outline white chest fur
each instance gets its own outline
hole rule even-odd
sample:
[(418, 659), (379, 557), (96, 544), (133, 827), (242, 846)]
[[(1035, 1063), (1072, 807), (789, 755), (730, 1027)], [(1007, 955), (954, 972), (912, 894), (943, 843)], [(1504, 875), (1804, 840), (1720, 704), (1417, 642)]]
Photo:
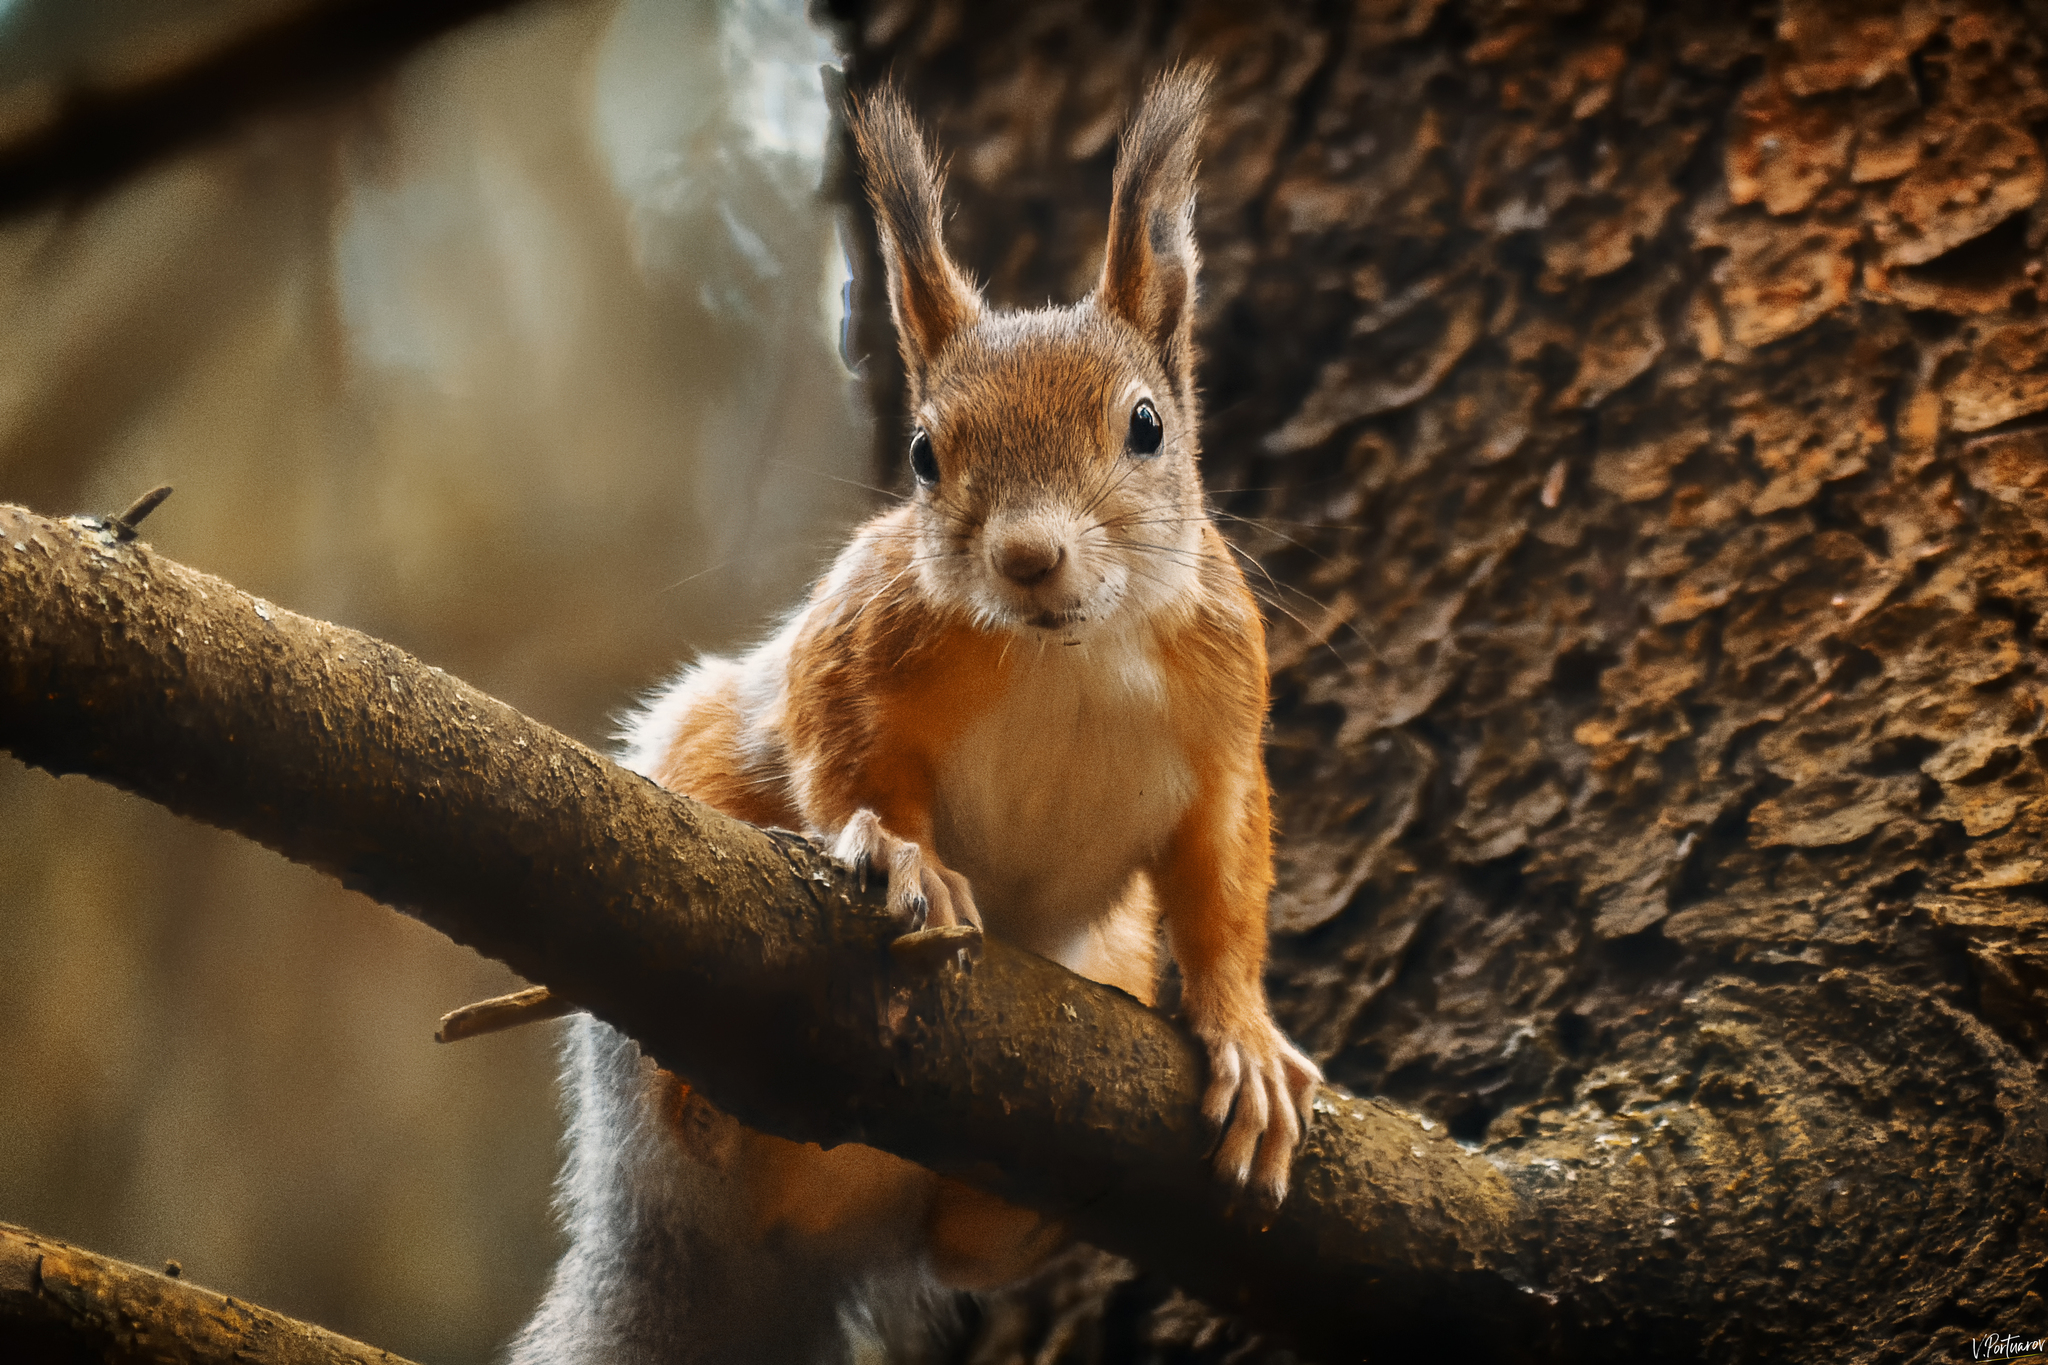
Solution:
[(1077, 966), (1088, 927), (1117, 904), (1137, 870), (1164, 845), (1193, 796), (1193, 774), (1172, 733), (1163, 676), (1150, 641), (1112, 638), (1071, 646), (1017, 641), (1006, 693), (966, 729), (940, 770), (933, 819), (939, 856), (968, 879), (989, 930), (1069, 966)]

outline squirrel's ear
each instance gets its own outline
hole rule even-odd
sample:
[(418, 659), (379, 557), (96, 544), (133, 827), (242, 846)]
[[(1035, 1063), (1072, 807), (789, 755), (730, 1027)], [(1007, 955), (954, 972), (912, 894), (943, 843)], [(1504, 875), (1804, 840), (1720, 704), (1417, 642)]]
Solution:
[(1184, 393), (1192, 388), (1194, 308), (1199, 257), (1193, 228), (1196, 160), (1211, 76), (1206, 66), (1173, 70), (1156, 79), (1122, 140), (1114, 178), (1107, 253), (1097, 296), (1098, 306), (1127, 320), (1153, 345), (1173, 383)]
[(888, 295), (906, 365), (915, 381), (950, 338), (979, 317), (982, 300), (946, 251), (942, 239), (942, 183), (907, 105), (892, 88), (884, 87), (856, 104), (851, 124), (862, 165), (886, 269)]

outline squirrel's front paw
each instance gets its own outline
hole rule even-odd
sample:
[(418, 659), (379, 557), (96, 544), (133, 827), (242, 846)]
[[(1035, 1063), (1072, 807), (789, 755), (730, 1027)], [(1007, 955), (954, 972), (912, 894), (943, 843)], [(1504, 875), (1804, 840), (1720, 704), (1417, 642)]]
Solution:
[(1214, 1159), (1219, 1174), (1239, 1187), (1250, 1185), (1264, 1201), (1275, 1207), (1286, 1197), (1292, 1160), (1306, 1132), (1314, 1092), (1321, 1079), (1320, 1069), (1286, 1038), (1269, 1018), (1262, 1014), (1234, 1025), (1193, 1020), (1194, 1030), (1207, 1049), (1211, 1075), (1202, 1105), (1204, 1117), (1222, 1136)]
[(915, 843), (897, 837), (884, 828), (874, 810), (862, 809), (849, 820), (836, 841), (832, 856), (859, 874), (864, 888), (869, 872), (882, 871), (887, 877), (887, 909), (907, 933), (963, 925), (979, 931), (982, 922), (966, 879)]

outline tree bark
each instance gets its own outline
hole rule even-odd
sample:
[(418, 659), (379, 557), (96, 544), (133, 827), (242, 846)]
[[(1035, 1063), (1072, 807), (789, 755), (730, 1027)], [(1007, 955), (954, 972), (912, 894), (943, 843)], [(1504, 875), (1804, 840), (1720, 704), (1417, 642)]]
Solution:
[(181, 1281), (174, 1266), (161, 1273), (87, 1252), (63, 1242), (0, 1223), (0, 1345), (12, 1365), (280, 1365), (409, 1365), (401, 1357)]
[[(952, 243), (998, 303), (1084, 294), (1098, 266), (1116, 126), (1150, 74), (1172, 59), (1214, 60), (1220, 76), (1201, 177), (1206, 478), (1269, 588), (1276, 693), (1269, 752), (1282, 854), (1272, 986), (1281, 1018), (1346, 1086), (1411, 1104), (1487, 1150), (1540, 1212), (1540, 1269), (1583, 1358), (1955, 1360), (1984, 1333), (2048, 1336), (2048, 1161), (2042, 1140), (2048, 1008), (2048, 735), (2041, 702), (2048, 589), (2048, 293), (2038, 255), (2048, 224), (2038, 130), (2048, 115), (2039, 6), (1972, 0), (1888, 5), (1364, 0), (1356, 5), (834, 3), (854, 90), (897, 79), (952, 158)], [(1151, 1360), (1213, 1360), (1245, 1343), (1130, 1271), (1092, 1266), (991, 1302), (965, 1359), (1079, 1359), (1141, 1341)], [(859, 335), (877, 397), (879, 467), (901, 479), (893, 353), (871, 268)]]
[(804, 839), (747, 825), (664, 790), (385, 643), (284, 610), (170, 561), (95, 519), (52, 520), (0, 504), (0, 746), (55, 773), (83, 772), (256, 840), (412, 914), (608, 1019), (743, 1123), (804, 1142), (866, 1142), (1070, 1221), (1076, 1231), (1333, 1359), (1448, 1340), (1481, 1346), (1527, 1338), (1546, 1306), (1523, 1289), (1526, 1210), (1496, 1168), (1384, 1102), (1320, 1096), (1292, 1195), (1277, 1213), (1228, 1196), (1209, 1167), (1198, 1105), (1205, 1065), (1197, 1048), (1160, 1015), (1031, 953), (988, 941), (969, 970), (896, 953), (878, 885), (866, 893)]
[[(2031, 7), (2013, 3), (1521, 6), (1393, 0), (1338, 6), (846, 4), (838, 5), (856, 89), (893, 70), (954, 155), (957, 245), (1001, 301), (1077, 296), (1092, 282), (1117, 117), (1170, 54), (1217, 59), (1223, 79), (1203, 180), (1208, 481), (1271, 579), (1276, 697), (1271, 754), (1283, 848), (1274, 990), (1283, 1018), (1343, 1083), (1415, 1106), (1490, 1153), (1531, 1211), (1527, 1273), (1553, 1318), (1507, 1353), (1592, 1358), (1953, 1359), (1982, 1333), (2042, 1334), (2048, 1168), (2041, 1131), (2048, 961), (2041, 673), (2048, 338), (2041, 319), (2043, 57)], [(1074, 1266), (983, 1310), (977, 1359), (1065, 1352), (1207, 1360), (1243, 1344), (1152, 1278)], [(899, 474), (891, 357), (870, 278), (862, 333), (889, 476)]]

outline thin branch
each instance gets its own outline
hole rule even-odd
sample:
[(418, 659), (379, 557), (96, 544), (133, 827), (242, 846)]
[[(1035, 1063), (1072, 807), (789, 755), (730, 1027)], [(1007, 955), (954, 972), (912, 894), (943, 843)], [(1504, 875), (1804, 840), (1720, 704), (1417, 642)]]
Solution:
[(110, 528), (118, 538), (125, 541), (135, 539), (142, 522), (167, 500), (174, 490), (171, 485), (159, 485), (142, 494), (124, 511), (107, 519)]
[(106, 1257), (0, 1222), (0, 1357), (17, 1362), (97, 1360), (107, 1365), (395, 1365), (409, 1365), (402, 1358), (325, 1330), (183, 1282), (175, 1277)]
[(436, 1042), (450, 1043), (564, 1016), (577, 1010), (575, 1005), (554, 995), (543, 986), (530, 988), (470, 1004), (443, 1015), (435, 1034)]
[(1518, 1197), (1491, 1164), (1389, 1105), (1323, 1092), (1288, 1202), (1273, 1215), (1228, 1197), (1209, 1168), (1198, 1100), (1205, 1066), (1195, 1046), (1160, 1015), (1037, 956), (991, 940), (969, 964), (953, 950), (894, 955), (879, 887), (866, 895), (805, 840), (743, 824), (660, 788), (392, 646), (335, 625), (300, 617), (117, 537), (97, 519), (52, 520), (0, 505), (0, 746), (55, 773), (85, 773), (252, 838), (410, 913), (611, 1021), (743, 1123), (800, 1141), (869, 1143), (1070, 1221), (1082, 1236), (1166, 1275), (1209, 1304), (1247, 1314), (1327, 1360), (1464, 1345), (1527, 1348), (1543, 1300), (1519, 1291), (1514, 1248), (1530, 1243)]

